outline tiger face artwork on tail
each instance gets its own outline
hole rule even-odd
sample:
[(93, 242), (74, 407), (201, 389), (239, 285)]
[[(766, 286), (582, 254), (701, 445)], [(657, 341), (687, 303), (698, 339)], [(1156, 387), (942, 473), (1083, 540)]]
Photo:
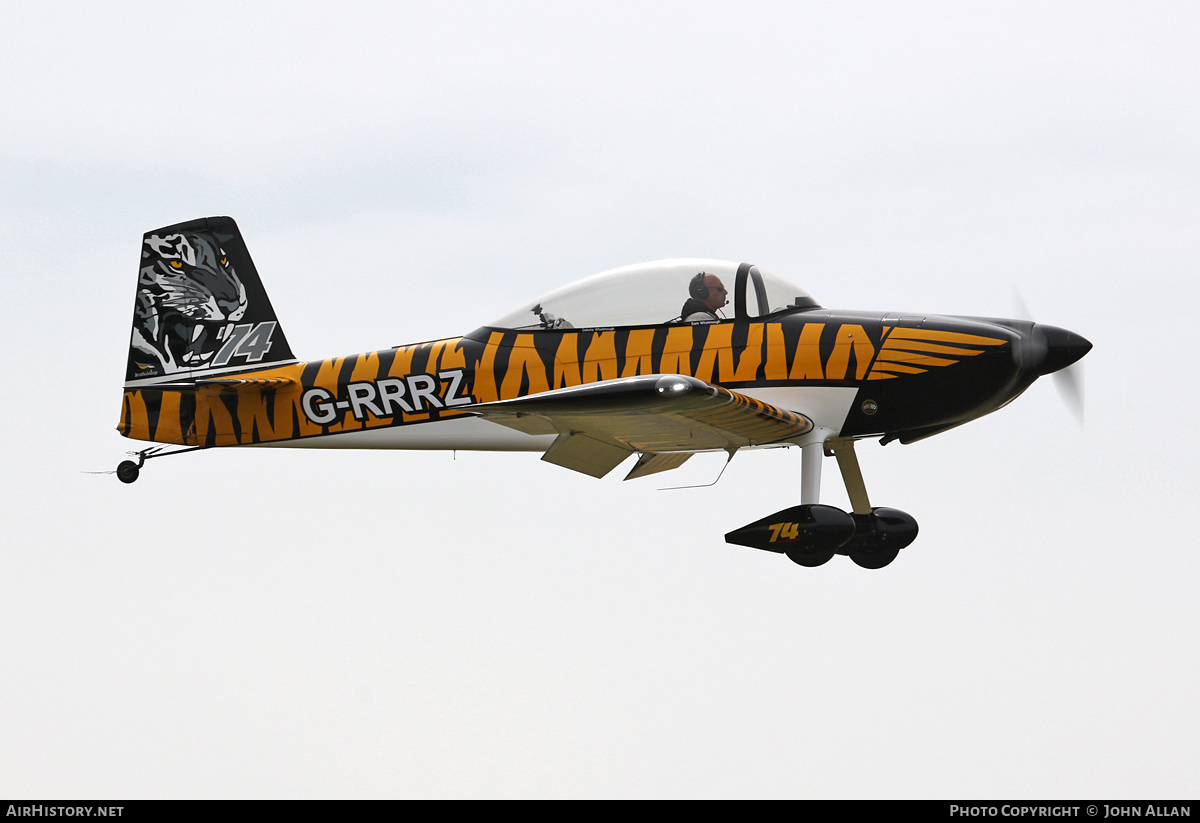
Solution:
[(131, 347), (132, 364), (140, 376), (151, 377), (205, 367), (211, 362), (238, 320), (242, 319), (248, 305), (246, 289), (234, 270), (227, 255), (211, 234), (184, 232), (171, 234), (149, 234), (144, 239)]

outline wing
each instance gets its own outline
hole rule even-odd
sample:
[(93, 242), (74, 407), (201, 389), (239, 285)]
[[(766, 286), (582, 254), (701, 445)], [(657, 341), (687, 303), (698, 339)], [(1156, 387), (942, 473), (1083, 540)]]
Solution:
[(678, 467), (694, 452), (720, 450), (732, 452), (739, 448), (781, 442), (808, 433), (815, 424), (808, 418), (692, 377), (680, 375), (641, 375), (564, 388), (523, 397), (464, 407), (465, 411), (529, 434), (558, 436), (541, 459), (600, 478), (633, 453), (642, 454), (626, 480)]

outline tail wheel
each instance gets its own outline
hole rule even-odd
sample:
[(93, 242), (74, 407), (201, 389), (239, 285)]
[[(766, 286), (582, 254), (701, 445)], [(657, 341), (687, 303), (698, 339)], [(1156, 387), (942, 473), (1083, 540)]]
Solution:
[(138, 479), (140, 470), (138, 464), (132, 461), (123, 461), (117, 468), (116, 473), (119, 480), (124, 483), (129, 484), (134, 482)]

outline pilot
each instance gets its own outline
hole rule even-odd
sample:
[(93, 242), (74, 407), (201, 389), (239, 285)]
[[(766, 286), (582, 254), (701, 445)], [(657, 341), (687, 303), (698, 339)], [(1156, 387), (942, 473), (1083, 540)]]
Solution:
[(689, 282), (689, 297), (681, 311), (681, 318), (684, 322), (720, 320), (717, 311), (728, 303), (726, 290), (721, 281), (716, 275), (699, 271)]

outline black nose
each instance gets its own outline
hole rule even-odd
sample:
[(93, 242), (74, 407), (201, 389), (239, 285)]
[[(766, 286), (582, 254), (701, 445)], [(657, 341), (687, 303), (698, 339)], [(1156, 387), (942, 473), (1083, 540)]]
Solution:
[(1040, 324), (1035, 324), (1032, 330), (1037, 350), (1043, 353), (1032, 366), (1039, 375), (1046, 375), (1067, 367), (1076, 362), (1088, 353), (1092, 347), (1092, 343), (1080, 335), (1062, 328)]

